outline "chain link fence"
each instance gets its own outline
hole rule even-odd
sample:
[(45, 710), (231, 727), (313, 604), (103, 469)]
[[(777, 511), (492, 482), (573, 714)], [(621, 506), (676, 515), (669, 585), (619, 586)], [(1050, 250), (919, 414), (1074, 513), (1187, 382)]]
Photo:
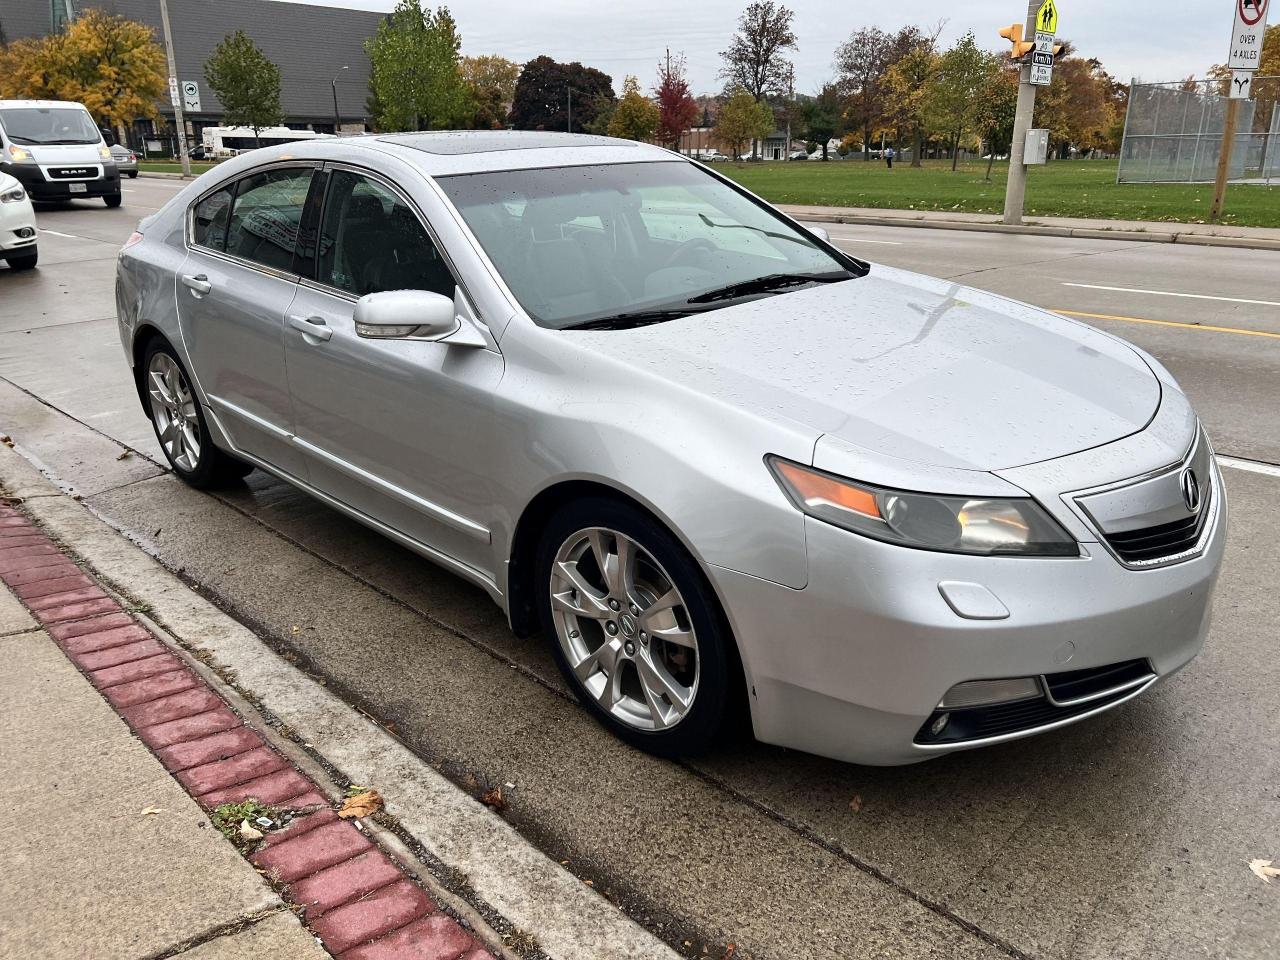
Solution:
[[(1218, 80), (1186, 81), (1171, 83), (1131, 84), (1117, 182), (1142, 183), (1179, 182), (1207, 182), (1214, 181), (1222, 145), (1227, 104), (1226, 86), (1229, 81)], [(1235, 182), (1280, 180), (1280, 77), (1255, 77), (1252, 90), (1253, 99), (1240, 101), (1228, 177)]]

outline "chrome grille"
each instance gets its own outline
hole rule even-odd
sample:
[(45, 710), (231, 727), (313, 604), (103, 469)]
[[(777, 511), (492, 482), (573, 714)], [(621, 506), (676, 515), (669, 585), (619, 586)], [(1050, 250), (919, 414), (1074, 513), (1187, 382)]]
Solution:
[(1141, 563), (1171, 557), (1193, 549), (1200, 538), (1206, 519), (1212, 512), (1211, 503), (1213, 491), (1211, 482), (1206, 484), (1203, 503), (1197, 514), (1181, 520), (1121, 533), (1105, 534), (1106, 541), (1119, 556), (1128, 563)]

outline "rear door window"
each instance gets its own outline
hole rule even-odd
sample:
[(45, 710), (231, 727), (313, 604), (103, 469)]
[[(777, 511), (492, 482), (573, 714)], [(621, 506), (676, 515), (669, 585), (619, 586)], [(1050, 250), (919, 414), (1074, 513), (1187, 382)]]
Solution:
[(192, 242), (199, 246), (218, 251), (226, 251), (226, 233), (234, 192), (234, 184), (209, 195), (194, 206), (192, 224)]
[(225, 252), (248, 261), (283, 272), (292, 272), (295, 250), (313, 170), (308, 167), (266, 170), (238, 181), (227, 228)]

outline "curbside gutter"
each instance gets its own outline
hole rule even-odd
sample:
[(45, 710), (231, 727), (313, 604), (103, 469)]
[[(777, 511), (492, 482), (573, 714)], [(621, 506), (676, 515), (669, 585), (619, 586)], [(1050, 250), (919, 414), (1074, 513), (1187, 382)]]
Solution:
[[(521, 837), (510, 824), (457, 787), (389, 733), (278, 656), (263, 641), (147, 555), (141, 547), (65, 493), (13, 449), (0, 444), (0, 486), (49, 538), (80, 560), (74, 569), (87, 573), (147, 615), (135, 617), (162, 642), (176, 641), (184, 672), (199, 678), (215, 696), (248, 715), (243, 702), (279, 726), (275, 736), (263, 728), (268, 751), (277, 750), (289, 759), (290, 772), (265, 773), (264, 781), (281, 774), (320, 781), (314, 766), (334, 771), (339, 779), (377, 787), (393, 824), (392, 836), (375, 838), (403, 860), (405, 845), (387, 841), (401, 836), (414, 851), (417, 874), (433, 873), (476, 911), (453, 910), (467, 920), (480, 919), (536, 939), (538, 955), (558, 960), (677, 960), (678, 954)], [(455, 907), (436, 886), (427, 884), (435, 898)], [(59, 552), (40, 561), (72, 564)], [(509, 954), (503, 944), (485, 944), (500, 956)], [(398, 896), (407, 904), (416, 896), (405, 887)], [(211, 787), (203, 796), (216, 800), (222, 787)], [(135, 681), (148, 691), (155, 683), (143, 676)], [(98, 594), (81, 601), (106, 606)], [(295, 841), (302, 855), (306, 832)], [(286, 730), (295, 749), (277, 735)]]
[(1280, 238), (1257, 237), (1242, 233), (1227, 234), (1198, 232), (1193, 230), (1154, 230), (1130, 221), (1115, 221), (1115, 227), (1079, 226), (1033, 223), (1010, 225), (995, 221), (946, 219), (943, 215), (935, 218), (911, 212), (886, 210), (883, 214), (855, 213), (820, 211), (807, 207), (780, 204), (779, 208), (795, 219), (815, 223), (834, 223), (865, 226), (908, 227), (943, 230), (1137, 242), (1280, 250)]

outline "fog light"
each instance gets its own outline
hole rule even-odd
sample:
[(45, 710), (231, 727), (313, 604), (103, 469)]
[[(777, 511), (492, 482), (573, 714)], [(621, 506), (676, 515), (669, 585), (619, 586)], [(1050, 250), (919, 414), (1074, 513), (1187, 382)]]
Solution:
[(950, 717), (949, 713), (943, 713), (934, 720), (930, 727), (930, 733), (935, 737), (939, 736), (946, 727), (949, 721)]
[(35, 235), (35, 229), (28, 227), (23, 227), (16, 230), (17, 237), (24, 239), (29, 238)]
[(1039, 681), (1033, 677), (1007, 679), (971, 681), (958, 684), (949, 689), (939, 704), (937, 709), (956, 709), (1035, 698), (1041, 695)]

